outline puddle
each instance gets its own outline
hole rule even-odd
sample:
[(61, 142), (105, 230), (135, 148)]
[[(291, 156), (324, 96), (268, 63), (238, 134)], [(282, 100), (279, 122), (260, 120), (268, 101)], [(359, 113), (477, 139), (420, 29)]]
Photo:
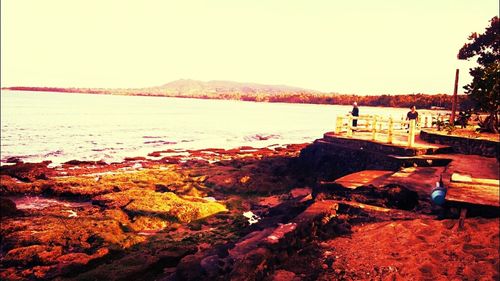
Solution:
[(9, 197), (5, 197), (11, 200), (16, 204), (17, 209), (42, 209), (53, 206), (60, 206), (68, 208), (76, 208), (80, 207), (91, 206), (91, 202), (76, 202), (63, 200), (52, 198), (48, 198), (37, 196), (13, 196)]
[(137, 235), (146, 236), (153, 236), (157, 234), (163, 229), (159, 229), (157, 230), (144, 230), (136, 232)]

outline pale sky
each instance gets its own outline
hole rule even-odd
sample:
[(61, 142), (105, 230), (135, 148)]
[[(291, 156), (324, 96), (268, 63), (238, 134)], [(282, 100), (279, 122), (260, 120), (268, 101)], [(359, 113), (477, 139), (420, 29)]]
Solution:
[(353, 1), (317, 0), (313, 1), (273, 0), (240, 1), (236, 0), (140, 1), (112, 0), (1, 0), (1, 86), (36, 86), (129, 88), (157, 86), (180, 78), (202, 80), (227, 80), (268, 84), (283, 84), (329, 92), (368, 94), (452, 93), (455, 69), (460, 68), (460, 86), (469, 82), (468, 68), (473, 65), (456, 59), (457, 52), (472, 32), (483, 32), (492, 17), (498, 14), (498, 0), (363, 0)]

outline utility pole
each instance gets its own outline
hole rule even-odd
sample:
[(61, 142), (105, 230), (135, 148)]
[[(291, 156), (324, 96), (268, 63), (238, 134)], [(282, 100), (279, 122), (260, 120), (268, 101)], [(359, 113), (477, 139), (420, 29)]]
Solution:
[(452, 108), (450, 120), (450, 125), (454, 126), (455, 116), (455, 112), (457, 108), (457, 93), (458, 87), (459, 73), (459, 69), (456, 69), (455, 82), (454, 86), (454, 90), (452, 102)]

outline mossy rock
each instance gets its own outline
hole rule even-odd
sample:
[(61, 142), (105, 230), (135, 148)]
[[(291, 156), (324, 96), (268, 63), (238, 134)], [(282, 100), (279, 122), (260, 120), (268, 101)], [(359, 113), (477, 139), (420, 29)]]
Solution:
[(158, 216), (163, 218), (175, 220), (181, 222), (190, 222), (194, 220), (201, 219), (217, 213), (227, 211), (225, 206), (216, 202), (197, 202), (184, 199), (171, 192), (166, 192), (160, 193), (153, 190), (136, 189), (129, 190), (101, 195), (94, 198), (94, 202), (100, 205), (111, 207), (118, 207), (133, 215)]

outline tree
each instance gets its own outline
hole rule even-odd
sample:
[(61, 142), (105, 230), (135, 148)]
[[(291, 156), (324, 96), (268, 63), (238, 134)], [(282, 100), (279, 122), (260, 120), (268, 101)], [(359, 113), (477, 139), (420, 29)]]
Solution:
[(489, 115), (484, 122), (484, 130), (499, 133), (500, 93), (500, 19), (496, 16), (490, 20), (490, 24), (482, 34), (472, 33), (468, 38), (469, 42), (464, 44), (458, 54), (458, 59), (467, 60), (477, 57), (478, 66), (470, 69), (470, 73), (473, 78), (472, 82), (464, 87), (466, 93), (476, 105), (476, 109), (487, 112)]

